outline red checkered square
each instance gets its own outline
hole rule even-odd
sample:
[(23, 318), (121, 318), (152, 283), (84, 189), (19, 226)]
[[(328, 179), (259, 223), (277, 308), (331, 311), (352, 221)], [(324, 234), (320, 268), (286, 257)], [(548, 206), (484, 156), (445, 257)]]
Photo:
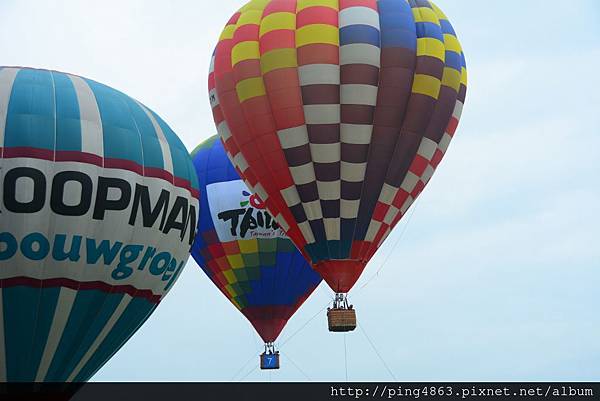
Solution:
[(378, 221), (383, 221), (390, 207), (390, 206), (384, 203), (378, 201), (374, 210), (372, 219)]
[(412, 194), (410, 194), (413, 199), (416, 199), (425, 187), (425, 183), (422, 182), (424, 181), (418, 181), (415, 187), (411, 193)]
[(223, 287), (229, 284), (226, 278), (221, 271), (220, 273), (215, 274), (215, 278), (219, 284)]
[(459, 122), (455, 117), (452, 117), (450, 120), (448, 125), (446, 131), (450, 136), (453, 136), (458, 126)]
[(219, 270), (224, 271), (231, 269), (228, 259), (224, 256), (216, 259), (215, 260), (219, 268)]
[(208, 245), (208, 249), (212, 256), (215, 258), (221, 257), (225, 255), (224, 251), (221, 245), (219, 244), (211, 244), (213, 245)]
[(231, 242), (226, 242), (222, 243), (223, 248), (226, 255), (230, 255), (239, 254), (240, 250), (237, 241), (229, 241)]
[(393, 201), (393, 206), (397, 208), (397, 209), (401, 209), (401, 208), (410, 194), (401, 188), (396, 195), (396, 196)]
[(211, 259), (206, 262), (206, 264), (208, 269), (214, 274), (216, 274), (220, 270), (218, 265), (214, 259)]
[(444, 155), (444, 153), (439, 149), (437, 149), (430, 163), (434, 168), (434, 169), (437, 168), (437, 167), (441, 161)]
[(428, 166), (429, 162), (427, 159), (422, 156), (417, 154), (413, 160), (411, 165), (409, 169), (412, 172), (416, 175), (420, 177)]

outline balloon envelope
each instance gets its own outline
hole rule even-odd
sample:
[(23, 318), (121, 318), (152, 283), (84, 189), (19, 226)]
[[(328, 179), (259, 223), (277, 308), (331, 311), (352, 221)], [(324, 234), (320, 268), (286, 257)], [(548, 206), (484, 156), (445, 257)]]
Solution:
[(200, 185), (200, 214), (197, 237), (192, 248), (192, 255), (203, 270), (224, 295), (245, 315), (265, 342), (274, 342), (288, 320), (322, 280), (310, 266), (266, 210), (262, 201), (255, 195), (250, 193), (228, 158), (218, 136), (213, 136), (196, 148), (193, 154), (193, 162), (196, 168)]
[(426, 185), (441, 160), (456, 129), (466, 94), (466, 71), (464, 55), (453, 28), (444, 13), (429, 0), (256, 0), (248, 3), (232, 16), (223, 31), (215, 51), (209, 78), (209, 95), (217, 128), (236, 167), (251, 189), (258, 193), (293, 241), (336, 292), (347, 292), (353, 286), (366, 264)]
[(0, 381), (86, 381), (125, 343), (148, 317), (176, 280), (187, 260), (197, 221), (198, 195), (196, 175), (185, 147), (163, 120), (143, 105), (120, 92), (88, 79), (60, 72), (22, 68), (0, 67)]

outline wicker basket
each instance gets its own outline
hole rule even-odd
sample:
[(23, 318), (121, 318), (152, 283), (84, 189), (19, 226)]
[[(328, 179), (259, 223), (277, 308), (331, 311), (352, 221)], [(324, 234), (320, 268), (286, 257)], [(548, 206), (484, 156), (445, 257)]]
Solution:
[(334, 332), (344, 332), (353, 331), (356, 327), (356, 313), (354, 309), (329, 309), (327, 313), (328, 321), (329, 331)]

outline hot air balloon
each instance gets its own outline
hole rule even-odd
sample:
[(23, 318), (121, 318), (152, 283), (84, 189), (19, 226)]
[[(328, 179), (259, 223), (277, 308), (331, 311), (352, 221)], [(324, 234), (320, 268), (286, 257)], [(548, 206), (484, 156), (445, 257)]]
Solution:
[(319, 284), (322, 279), (310, 266), (281, 229), (275, 220), (265, 209), (264, 202), (255, 194), (251, 193), (241, 179), (228, 158), (219, 137), (215, 135), (198, 146), (192, 154), (200, 186), (200, 216), (198, 226), (198, 234), (192, 248), (192, 256), (206, 274), (219, 289), (251, 323), (265, 343), (265, 351), (261, 356), (261, 369), (279, 368), (279, 355), (273, 346), (275, 341), (290, 318)]
[(196, 229), (199, 197), (196, 174), (186, 148), (163, 120), (140, 102), (102, 84), (72, 74), (27, 68), (0, 67), (0, 381), (86, 382), (139, 328), (174, 284), (187, 260)]
[(214, 54), (209, 79), (209, 95), (216, 126), (231, 159), (251, 190), (257, 193), (295, 244), (336, 293), (336, 300), (330, 314), (330, 329), (344, 331), (354, 328), (355, 311), (348, 311), (346, 294), (354, 285), (367, 263), (426, 185), (440, 162), (457, 127), (465, 97), (467, 76), (464, 55), (454, 30), (444, 13), (429, 0), (253, 0), (232, 16), (223, 30)]

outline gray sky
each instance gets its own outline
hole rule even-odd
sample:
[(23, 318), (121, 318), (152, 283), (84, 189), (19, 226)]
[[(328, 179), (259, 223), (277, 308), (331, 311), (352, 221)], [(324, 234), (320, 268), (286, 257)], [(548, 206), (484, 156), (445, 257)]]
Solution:
[[(461, 126), (442, 165), (418, 201), (376, 255), (351, 294), (362, 327), (398, 380), (597, 380), (600, 369), (600, 245), (600, 73), (600, 6), (597, 1), (437, 0), (457, 30), (467, 58), (469, 85)], [(0, 5), (0, 64), (57, 69), (91, 78), (125, 92), (155, 110), (175, 130), (190, 150), (215, 132), (205, 90), (211, 51), (225, 22), (243, 1), (164, 1), (118, 0), (92, 1), (1, 0)], [(191, 260), (176, 286), (145, 325), (95, 377), (97, 381), (140, 381), (309, 380), (345, 380), (344, 335), (327, 333), (325, 311), (311, 320), (330, 300), (330, 290), (323, 284), (289, 322), (281, 336), (282, 370), (269, 374), (256, 370), (261, 343), (251, 326)], [(360, 329), (346, 335), (348, 380), (388, 380), (393, 379)]]

